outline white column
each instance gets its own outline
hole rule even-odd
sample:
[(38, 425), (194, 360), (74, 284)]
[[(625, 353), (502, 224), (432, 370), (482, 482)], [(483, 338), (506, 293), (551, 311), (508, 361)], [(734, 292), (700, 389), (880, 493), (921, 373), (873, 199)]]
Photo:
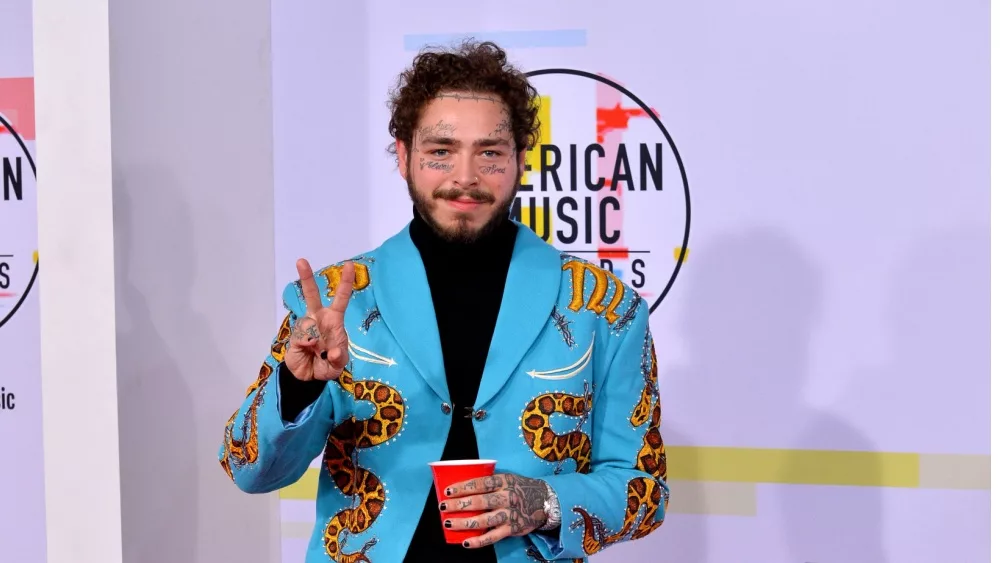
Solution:
[(51, 563), (278, 562), (280, 545), (276, 495), (244, 495), (228, 479), (216, 459), (225, 424), (252, 383), (276, 333), (270, 67), (270, 4), (268, 0), (220, 0), (213, 2), (139, 0), (34, 0), (42, 359), (48, 559)]
[(114, 563), (122, 561), (117, 391), (114, 262), (108, 12), (108, 0), (34, 0), (34, 49), (38, 180), (38, 234), (39, 238), (42, 396), (47, 528), (47, 554), (49, 562)]

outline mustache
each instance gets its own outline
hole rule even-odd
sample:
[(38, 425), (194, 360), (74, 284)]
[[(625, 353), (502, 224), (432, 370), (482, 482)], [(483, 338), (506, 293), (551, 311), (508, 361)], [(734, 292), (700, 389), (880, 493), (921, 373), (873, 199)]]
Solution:
[(462, 197), (468, 198), (479, 203), (494, 203), (495, 199), (493, 195), (487, 191), (483, 191), (475, 189), (461, 189), (457, 188), (445, 189), (438, 188), (433, 193), (433, 197), (450, 201), (456, 200)]

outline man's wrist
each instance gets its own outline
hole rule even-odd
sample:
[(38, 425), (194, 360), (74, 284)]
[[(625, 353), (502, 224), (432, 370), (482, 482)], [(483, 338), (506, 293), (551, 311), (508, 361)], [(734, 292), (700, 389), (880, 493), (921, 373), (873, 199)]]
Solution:
[(556, 494), (549, 484), (543, 480), (546, 489), (547, 495), (543, 505), (543, 509), (547, 519), (545, 524), (538, 529), (543, 531), (549, 531), (559, 528), (561, 524), (561, 509), (559, 505), (558, 499)]

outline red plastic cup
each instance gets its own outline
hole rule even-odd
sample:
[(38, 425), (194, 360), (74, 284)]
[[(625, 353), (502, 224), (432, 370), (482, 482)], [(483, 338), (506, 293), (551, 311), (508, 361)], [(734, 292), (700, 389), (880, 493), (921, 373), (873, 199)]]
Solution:
[[(437, 498), (439, 503), (445, 500), (444, 490), (453, 484), (472, 479), (494, 475), (496, 460), (483, 460), (471, 459), (469, 460), (457, 460), (430, 462)], [(464, 540), (481, 535), (484, 530), (455, 530), (444, 528), (443, 524), (446, 519), (454, 520), (479, 515), (483, 511), (465, 511), (461, 512), (441, 512), (442, 528), (446, 542), (450, 544), (461, 544)]]

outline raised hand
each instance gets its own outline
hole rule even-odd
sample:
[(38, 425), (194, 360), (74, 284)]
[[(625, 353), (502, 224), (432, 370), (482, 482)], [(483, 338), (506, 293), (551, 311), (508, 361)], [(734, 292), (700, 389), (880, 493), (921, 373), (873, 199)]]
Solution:
[(318, 286), (315, 280), (312, 268), (307, 260), (299, 259), (296, 264), (306, 307), (306, 315), (297, 319), (293, 327), (288, 348), (285, 355), (285, 364), (297, 379), (305, 381), (316, 380), (327, 381), (339, 378), (348, 361), (348, 337), (344, 325), (345, 312), (352, 293), (355, 274), (353, 261), (344, 264), (339, 284), (335, 291), (335, 297), (329, 306), (323, 307)]

